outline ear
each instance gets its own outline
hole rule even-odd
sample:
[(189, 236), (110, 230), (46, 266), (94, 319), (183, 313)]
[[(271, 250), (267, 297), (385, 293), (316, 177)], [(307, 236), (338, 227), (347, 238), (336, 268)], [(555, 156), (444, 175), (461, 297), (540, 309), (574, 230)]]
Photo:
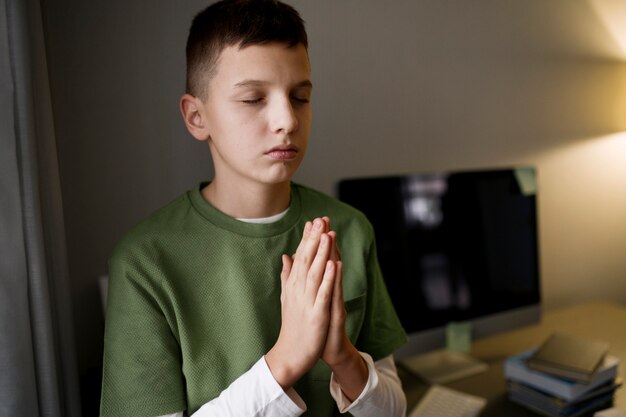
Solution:
[(188, 130), (193, 137), (201, 141), (205, 141), (209, 139), (210, 135), (207, 121), (204, 112), (204, 103), (200, 99), (189, 94), (184, 94), (180, 100), (180, 108), (183, 119)]

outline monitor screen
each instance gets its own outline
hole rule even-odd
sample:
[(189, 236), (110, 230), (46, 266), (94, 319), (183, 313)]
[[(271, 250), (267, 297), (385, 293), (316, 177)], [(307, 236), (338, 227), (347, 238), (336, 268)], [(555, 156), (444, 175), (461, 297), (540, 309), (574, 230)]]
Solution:
[(375, 230), (379, 262), (390, 295), (400, 319), (410, 338), (410, 343), (400, 351), (401, 356), (443, 347), (445, 334), (443, 329), (449, 322), (470, 322), (473, 326), (473, 337), (479, 337), (538, 320), (540, 299), (535, 171), (532, 167), (478, 171), (450, 172), (369, 178), (348, 179), (340, 182), (338, 189), (339, 198), (360, 210), (368, 217)]

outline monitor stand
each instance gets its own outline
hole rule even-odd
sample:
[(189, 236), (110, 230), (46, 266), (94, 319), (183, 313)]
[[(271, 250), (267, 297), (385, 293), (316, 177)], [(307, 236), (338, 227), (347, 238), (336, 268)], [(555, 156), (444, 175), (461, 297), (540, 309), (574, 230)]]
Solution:
[(448, 350), (440, 350), (432, 352), (413, 356), (401, 360), (400, 363), (406, 369), (429, 382), (433, 384), (442, 384), (473, 375), (487, 370), (488, 365), (476, 359), (465, 353)]

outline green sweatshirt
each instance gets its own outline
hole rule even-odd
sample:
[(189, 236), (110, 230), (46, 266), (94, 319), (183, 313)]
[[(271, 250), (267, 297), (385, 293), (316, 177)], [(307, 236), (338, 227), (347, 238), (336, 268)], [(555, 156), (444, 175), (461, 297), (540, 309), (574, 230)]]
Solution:
[[(305, 222), (321, 216), (328, 216), (337, 235), (344, 266), (343, 280), (347, 319), (347, 333), (357, 349), (369, 353), (375, 361), (387, 356), (405, 342), (406, 337), (388, 296), (377, 261), (373, 229), (362, 213), (330, 197), (300, 185), (292, 184), (290, 209), (281, 220), (268, 224), (252, 224), (238, 221), (217, 210), (201, 196), (202, 184), (156, 212), (131, 230), (115, 249), (109, 263), (110, 280), (106, 321), (101, 416), (153, 417), (183, 410), (191, 414), (226, 388), (264, 355), (276, 343), (281, 323), (280, 285), (281, 255), (294, 253), (300, 241)], [(295, 389), (309, 406), (305, 415), (319, 417), (336, 414), (336, 406), (329, 392), (330, 370), (320, 360), (317, 365), (296, 384)]]

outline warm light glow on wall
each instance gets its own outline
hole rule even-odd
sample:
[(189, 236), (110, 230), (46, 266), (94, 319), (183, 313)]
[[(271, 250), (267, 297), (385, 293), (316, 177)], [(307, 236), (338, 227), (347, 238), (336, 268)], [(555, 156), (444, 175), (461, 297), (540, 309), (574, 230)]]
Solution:
[(621, 132), (626, 131), (626, 0), (588, 0), (587, 4), (595, 14), (600, 27), (605, 30), (604, 43), (601, 48), (605, 59), (614, 66), (609, 76), (602, 76), (608, 85), (612, 94), (608, 96), (612, 100), (599, 100), (596, 109), (610, 121), (607, 132)]
[(622, 0), (591, 0), (590, 2), (599, 17), (605, 25), (608, 31), (613, 37), (622, 50), (623, 58), (626, 59), (626, 1)]
[(614, 169), (613, 173), (621, 173), (623, 181), (622, 184), (626, 184), (626, 132), (623, 132), (600, 137), (594, 140), (594, 145), (589, 145), (595, 150), (597, 146), (601, 146), (602, 154), (597, 155), (603, 159), (603, 164), (605, 163)]
[[(545, 154), (539, 160), (539, 172), (543, 175), (549, 189), (545, 195), (558, 196), (558, 204), (563, 206), (564, 211), (559, 214), (560, 221), (564, 223), (571, 221), (572, 227), (578, 222), (582, 227), (586, 220), (591, 221), (590, 216), (607, 227), (598, 231), (588, 230), (589, 234), (604, 230), (608, 237), (618, 227), (626, 232), (626, 165), (626, 131), (613, 134), (591, 138), (566, 145)], [(626, 244), (626, 233), (620, 237)], [(601, 218), (597, 219), (593, 216), (602, 213)], [(588, 213), (583, 217), (576, 217), (581, 213)], [(568, 220), (568, 216), (573, 216)]]
[[(576, 166), (585, 171), (597, 171), (592, 175), (597, 178), (602, 178), (606, 184), (612, 187), (616, 190), (622, 190), (622, 195), (618, 198), (626, 198), (626, 132), (612, 134), (598, 137), (585, 141), (574, 143), (559, 150), (560, 157), (569, 160), (572, 164), (572, 166)], [(600, 192), (603, 187), (600, 187), (593, 192)]]
[[(624, 294), (625, 287), (624, 251), (626, 243), (626, 132), (587, 139), (563, 146), (537, 158), (540, 191), (539, 197), (542, 257), (542, 272), (545, 277), (544, 287), (545, 293), (558, 293), (561, 298), (574, 300), (582, 296), (592, 298), (607, 297), (609, 293)], [(611, 290), (604, 292), (595, 286), (595, 282)]]

